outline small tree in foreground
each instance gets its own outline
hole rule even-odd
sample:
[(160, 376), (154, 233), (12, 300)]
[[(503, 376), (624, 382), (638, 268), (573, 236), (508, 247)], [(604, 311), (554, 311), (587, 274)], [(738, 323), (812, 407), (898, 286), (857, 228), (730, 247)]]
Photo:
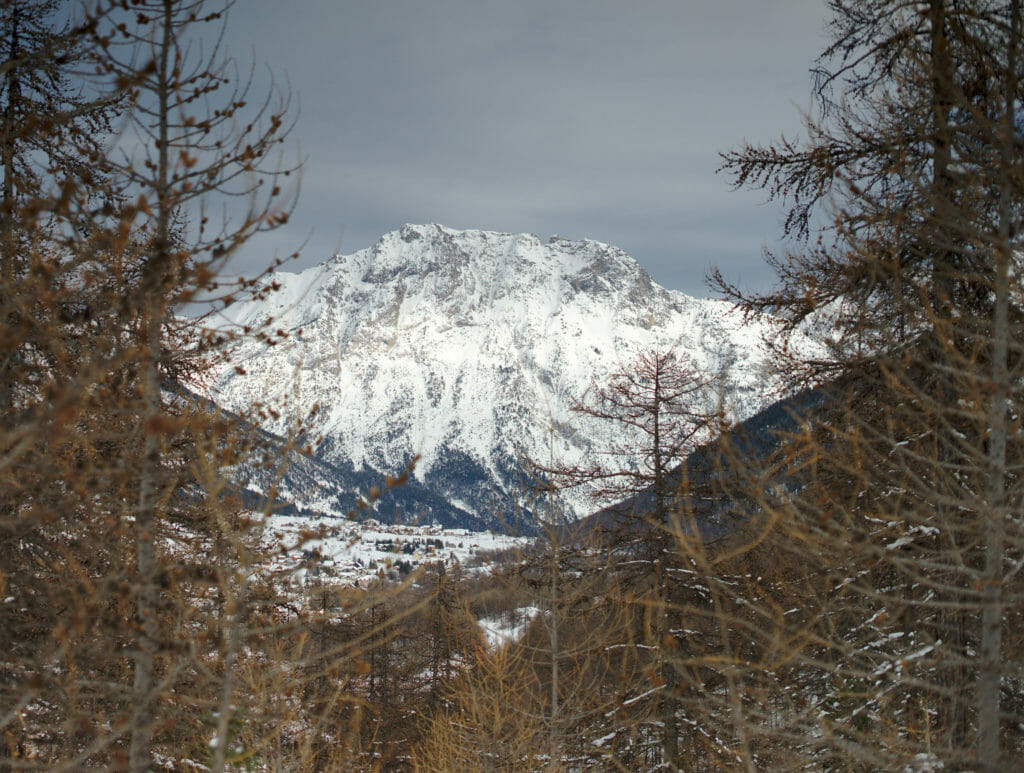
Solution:
[(595, 449), (593, 460), (571, 468), (536, 465), (539, 476), (549, 479), (554, 488), (584, 487), (597, 502), (618, 502), (601, 513), (611, 531), (605, 538), (615, 565), (616, 586), (624, 590), (622, 601), (640, 612), (631, 615), (640, 629), (634, 634), (649, 655), (654, 690), (639, 690), (653, 696), (656, 706), (642, 723), (657, 729), (663, 764), (673, 769), (679, 766), (679, 727), (676, 704), (678, 673), (671, 659), (672, 650), (679, 646), (681, 622), (673, 610), (676, 566), (675, 537), (696, 528), (686, 458), (713, 434), (719, 422), (719, 414), (707, 412), (711, 386), (708, 380), (688, 369), (672, 352), (647, 349), (610, 377), (608, 384), (596, 387), (573, 407), (579, 413), (605, 421), (619, 438), (607, 449)]

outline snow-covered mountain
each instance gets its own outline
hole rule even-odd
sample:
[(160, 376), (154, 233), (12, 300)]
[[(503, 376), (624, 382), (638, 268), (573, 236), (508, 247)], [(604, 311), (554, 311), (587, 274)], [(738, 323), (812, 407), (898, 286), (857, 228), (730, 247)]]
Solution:
[[(340, 512), (352, 505), (345, 492), (403, 469), (414, 455), (420, 455), (411, 486), (398, 505), (398, 518), (434, 520), (451, 525), (497, 525), (531, 508), (520, 477), (524, 458), (571, 464), (600, 452), (624, 429), (572, 411), (570, 405), (647, 347), (672, 348), (694, 369), (722, 379), (725, 408), (735, 418), (743, 418), (778, 398), (758, 345), (767, 323), (745, 325), (726, 302), (693, 298), (658, 286), (638, 263), (618, 248), (590, 240), (579, 241), (473, 230), (459, 231), (437, 225), (409, 225), (383, 236), (374, 247), (338, 257), (299, 273), (278, 272), (265, 281), (281, 288), (264, 299), (233, 303), (225, 312), (223, 324), (254, 327), (270, 319), (270, 329), (288, 334), (274, 346), (242, 336), (209, 396), (228, 409), (243, 411), (254, 402), (275, 406), (278, 415), (265, 420), (264, 429), (281, 434), (296, 417), (312, 414), (311, 435), (325, 438), (315, 453), (336, 478), (328, 489), (285, 484), (283, 493), (299, 505), (324, 512)], [(568, 501), (577, 516), (592, 510), (595, 505), (582, 491)], [(377, 518), (393, 518), (395, 505), (382, 502)]]

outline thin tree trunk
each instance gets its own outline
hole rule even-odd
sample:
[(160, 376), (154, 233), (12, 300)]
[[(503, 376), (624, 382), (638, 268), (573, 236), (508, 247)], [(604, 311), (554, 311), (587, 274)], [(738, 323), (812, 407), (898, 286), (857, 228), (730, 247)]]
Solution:
[(557, 528), (553, 526), (550, 537), (552, 562), (551, 568), (548, 630), (551, 661), (551, 674), (550, 697), (551, 702), (549, 736), (549, 766), (552, 771), (560, 769), (559, 759), (562, 742), (560, 723), (559, 685), (559, 666), (560, 652), (558, 618), (558, 588), (559, 568), (558, 555), (560, 543), (556, 539)]
[[(950, 117), (952, 105), (953, 68), (947, 30), (947, 0), (931, 0), (929, 13), (931, 52), (933, 178), (932, 183), (932, 221), (930, 231), (935, 241), (927, 247), (932, 254), (931, 310), (932, 322), (932, 351), (927, 353), (934, 384), (931, 396), (936, 414), (936, 479), (944, 488), (955, 461), (943, 413), (955, 404), (955, 392), (953, 384), (954, 354), (950, 349), (955, 346), (953, 326), (956, 281), (954, 256), (944, 225), (954, 214), (951, 207), (953, 182), (950, 175), (952, 152)], [(936, 637), (943, 640), (951, 655), (948, 665), (939, 669), (938, 680), (945, 689), (941, 722), (946, 748), (958, 754), (963, 750), (966, 738), (966, 705), (963, 697), (966, 620), (963, 595), (957, 590), (958, 580), (951, 570), (946, 580), (949, 590), (938, 611)], [(956, 513), (947, 505), (939, 505), (938, 521), (948, 533), (955, 529)], [(947, 493), (954, 499), (955, 493), (940, 490), (940, 498)]]
[(991, 346), (992, 352), (991, 376), (993, 396), (990, 409), (988, 453), (987, 510), (985, 514), (985, 563), (983, 579), (983, 605), (979, 671), (976, 692), (978, 730), (977, 745), (977, 760), (982, 769), (994, 773), (1002, 769), (1000, 762), (1000, 687), (1002, 672), (1002, 622), (1003, 614), (1002, 571), (1005, 538), (1008, 417), (1010, 382), (1008, 367), (1010, 280), (1010, 263), (1011, 169), (1014, 161), (1015, 123), (1015, 98), (1018, 84), (1016, 70), (1021, 21), (1020, 0), (1012, 0), (1010, 38), (1007, 62), (1006, 92), (1001, 141), (999, 224), (998, 242), (994, 251), (995, 266), (994, 309)]
[[(445, 569), (443, 560), (438, 563), (438, 576), (435, 597), (435, 608), (433, 641), (433, 662), (429, 705), (432, 712), (436, 709), (439, 700), (440, 688), (440, 676), (442, 660), (442, 638), (445, 634), (443, 617), (445, 610), (442, 595), (445, 590)], [(446, 660), (448, 654), (446, 650), (444, 654)]]
[(136, 604), (139, 629), (134, 676), (129, 765), (131, 773), (145, 773), (149, 768), (153, 721), (154, 663), (157, 635), (155, 573), (156, 515), (161, 446), (161, 436), (154, 426), (162, 410), (159, 369), (162, 351), (162, 333), (165, 310), (163, 293), (166, 275), (170, 267), (170, 220), (172, 207), (169, 180), (169, 102), (172, 94), (170, 56), (173, 45), (173, 0), (164, 0), (157, 93), (159, 115), (158, 119), (157, 220), (152, 256), (147, 267), (143, 285), (146, 333), (146, 361), (143, 386), (144, 409), (141, 422), (145, 437), (138, 509), (135, 514), (137, 555)]
[(238, 572), (240, 586), (237, 593), (231, 594), (226, 601), (223, 619), (228, 628), (228, 632), (225, 650), (223, 657), (224, 679), (217, 714), (216, 743), (211, 773), (224, 773), (227, 759), (227, 750), (229, 745), (231, 724), (234, 711), (232, 702), (234, 667), (234, 663), (241, 646), (243, 637), (244, 613), (244, 595), (247, 589), (247, 577), (245, 572)]
[[(559, 516), (560, 510), (556, 507), (554, 478), (550, 478), (548, 482), (547, 512), (548, 544), (550, 552), (550, 572), (547, 628), (549, 636), (549, 651), (551, 666), (550, 688), (549, 737), (549, 753), (548, 768), (553, 771), (559, 770), (562, 745), (560, 692), (560, 644), (558, 619), (560, 570), (559, 559), (562, 535), (560, 531), (562, 520)], [(554, 445), (554, 423), (549, 425), (549, 469), (555, 470)]]
[(677, 703), (675, 694), (676, 684), (674, 668), (667, 650), (671, 639), (668, 605), (668, 585), (664, 558), (659, 556), (657, 566), (658, 584), (657, 591), (659, 608), (656, 612), (658, 622), (656, 633), (658, 639), (656, 645), (660, 654), (660, 674), (662, 682), (661, 703), (661, 719), (663, 726), (663, 761), (668, 770), (674, 771), (679, 769), (678, 740), (678, 732), (676, 715)]
[(157, 636), (155, 578), (156, 568), (155, 544), (157, 481), (157, 470), (160, 463), (161, 440), (152, 427), (161, 409), (156, 356), (160, 342), (160, 324), (155, 310), (151, 308), (147, 322), (148, 328), (149, 361), (145, 370), (145, 409), (140, 419), (145, 434), (142, 472), (140, 483), (139, 505), (135, 515), (137, 565), (135, 585), (138, 637), (136, 646), (129, 758), (129, 766), (132, 773), (144, 773), (150, 768), (150, 744), (153, 724), (154, 658)]

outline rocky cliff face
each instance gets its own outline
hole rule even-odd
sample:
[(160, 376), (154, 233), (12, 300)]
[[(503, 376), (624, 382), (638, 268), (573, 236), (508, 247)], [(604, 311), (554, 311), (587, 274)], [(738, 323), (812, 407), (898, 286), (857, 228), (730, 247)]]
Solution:
[[(328, 512), (345, 508), (356, 487), (380, 475), (401, 470), (415, 454), (420, 456), (412, 486), (401, 503), (383, 503), (380, 517), (499, 527), (503, 520), (532, 509), (521, 482), (521, 461), (527, 458), (573, 463), (596, 453), (621, 436), (623, 428), (571, 412), (572, 403), (648, 347), (671, 348), (693, 368), (722, 380), (719, 398), (733, 418), (743, 418), (777, 398), (757, 344), (767, 323), (746, 326), (726, 302), (691, 298), (657, 285), (643, 268), (621, 250), (603, 243), (479, 231), (457, 231), (437, 225), (409, 226), (383, 236), (373, 248), (338, 256), (300, 273), (279, 272), (266, 280), (281, 286), (265, 300), (235, 303), (226, 310), (224, 326), (255, 325), (267, 320), (289, 336), (273, 346), (241, 338), (209, 397), (235, 411), (257, 402), (276, 407), (280, 417), (266, 419), (264, 429), (283, 434), (294, 417), (312, 414), (311, 435), (325, 438), (315, 455), (335, 471), (329, 495), (308, 486), (285, 486), (285, 494), (299, 504)], [(566, 500), (571, 515), (583, 515), (595, 506), (583, 491)]]

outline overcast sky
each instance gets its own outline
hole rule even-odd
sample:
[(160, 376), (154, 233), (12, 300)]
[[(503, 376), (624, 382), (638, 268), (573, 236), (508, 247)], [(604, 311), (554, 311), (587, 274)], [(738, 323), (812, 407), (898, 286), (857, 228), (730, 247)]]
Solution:
[(800, 113), (809, 105), (810, 68), (823, 42), (824, 0), (346, 0), (238, 0), (231, 14), (226, 46), (239, 61), (270, 68), (302, 103), (292, 147), (305, 159), (299, 204), (287, 229), (250, 243), (232, 268), (245, 271), (308, 240), (293, 270), (372, 245), (380, 235), (407, 222), (595, 239), (622, 247), (648, 269), (661, 284), (696, 295), (708, 295), (704, 274), (713, 263), (748, 288), (765, 287), (771, 276), (763, 262), (762, 247), (776, 245), (781, 212), (757, 191), (731, 192), (726, 178), (715, 173), (720, 153), (745, 141), (764, 142), (800, 131)]

